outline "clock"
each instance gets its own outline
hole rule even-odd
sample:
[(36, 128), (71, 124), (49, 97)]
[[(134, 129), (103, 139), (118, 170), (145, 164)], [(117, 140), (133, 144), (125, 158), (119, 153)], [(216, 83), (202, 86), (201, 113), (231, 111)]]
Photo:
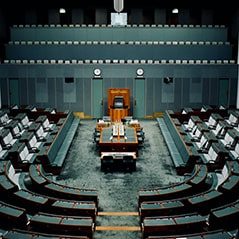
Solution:
[(138, 76), (142, 76), (144, 74), (144, 70), (142, 68), (138, 68), (136, 72)]
[(102, 71), (98, 68), (94, 69), (94, 75), (99, 76), (100, 76), (101, 72)]

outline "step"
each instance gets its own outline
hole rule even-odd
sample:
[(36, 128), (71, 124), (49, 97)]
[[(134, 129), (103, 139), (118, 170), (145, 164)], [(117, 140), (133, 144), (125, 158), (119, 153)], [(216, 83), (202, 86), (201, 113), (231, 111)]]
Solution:
[(140, 226), (96, 226), (96, 229), (94, 230), (99, 231), (141, 231), (141, 230)]
[(97, 216), (139, 216), (139, 213), (137, 212), (98, 212)]

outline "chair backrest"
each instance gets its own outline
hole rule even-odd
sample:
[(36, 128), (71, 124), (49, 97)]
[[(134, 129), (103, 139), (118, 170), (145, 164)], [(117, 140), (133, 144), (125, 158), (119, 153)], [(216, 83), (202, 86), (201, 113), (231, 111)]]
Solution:
[(36, 136), (34, 134), (33, 137), (29, 140), (28, 145), (29, 143), (30, 148), (33, 148), (37, 142)]
[(12, 130), (12, 131), (14, 135), (15, 136), (19, 134), (20, 132), (20, 130), (18, 124), (16, 125), (15, 126)]
[(9, 178), (12, 178), (15, 173), (15, 169), (12, 164), (11, 164), (8, 170), (8, 174)]
[(208, 120), (209, 124), (209, 126), (215, 126), (217, 122), (215, 119), (216, 118), (213, 118), (212, 114), (209, 118), (209, 122)]
[(18, 127), (20, 131), (20, 132), (24, 130), (24, 128), (21, 122), (18, 123)]
[(233, 124), (237, 125), (238, 123), (238, 117), (235, 115), (231, 113), (229, 117), (229, 120), (231, 124)]
[(219, 122), (216, 126), (215, 133), (216, 136), (220, 134), (221, 134), (222, 126)]
[(194, 127), (195, 123), (192, 119), (193, 118), (190, 118), (188, 124), (189, 128), (193, 129), (192, 128)]
[(207, 140), (207, 139), (203, 134), (200, 140), (200, 146), (201, 148), (206, 146)]
[(229, 130), (225, 135), (224, 141), (225, 140), (227, 144), (231, 145), (233, 143), (234, 139), (232, 135), (230, 135)]
[(36, 132), (37, 136), (40, 137), (44, 134), (44, 131), (42, 126), (40, 126), (38, 130)]
[(19, 156), (22, 162), (25, 158), (26, 158), (29, 153), (27, 146), (25, 145), (22, 149), (22, 150), (19, 155)]
[(226, 163), (223, 168), (221, 173), (224, 179), (226, 179), (228, 176), (228, 169)]
[(2, 124), (6, 124), (9, 120), (8, 114), (5, 112), (5, 113), (1, 115), (0, 120), (1, 125)]
[(124, 108), (124, 100), (123, 96), (115, 96), (114, 99), (114, 105), (113, 103), (114, 107), (115, 108)]
[(197, 128), (196, 127), (195, 136), (199, 139), (200, 139), (202, 135), (202, 132)]
[(29, 121), (28, 116), (26, 114), (25, 116), (22, 120), (21, 122), (23, 126), (24, 126), (28, 125)]
[(238, 155), (239, 157), (239, 143), (238, 141), (235, 147), (235, 151)]
[(213, 144), (212, 144), (209, 149), (208, 153), (212, 161), (216, 161), (216, 160), (218, 156), (218, 155), (214, 149), (213, 146)]
[(48, 118), (46, 118), (43, 123), (43, 127), (45, 128), (49, 127), (49, 123), (50, 125)]
[(4, 144), (7, 145), (11, 142), (13, 138), (11, 132), (9, 131), (8, 133), (3, 139)]

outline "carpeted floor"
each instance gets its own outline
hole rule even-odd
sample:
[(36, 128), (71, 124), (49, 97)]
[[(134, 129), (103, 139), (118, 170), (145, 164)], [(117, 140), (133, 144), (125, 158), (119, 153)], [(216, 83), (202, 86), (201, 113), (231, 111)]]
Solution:
[(98, 190), (99, 198), (99, 206), (101, 211), (137, 211), (137, 194), (139, 189), (156, 187), (180, 181), (182, 178), (177, 176), (172, 164), (167, 147), (164, 141), (156, 120), (145, 120), (140, 122), (145, 132), (145, 141), (144, 145), (139, 151), (139, 157), (137, 163), (137, 170), (134, 172), (117, 172), (109, 173), (101, 172), (99, 155), (95, 147), (92, 136), (96, 124), (96, 120), (82, 120), (78, 128), (67, 156), (63, 170), (56, 180), (64, 184), (82, 188), (93, 188)]
[[(156, 121), (157, 120), (146, 120), (140, 122), (145, 132), (145, 141), (144, 145), (139, 151), (139, 157), (136, 166), (137, 168), (135, 172), (115, 172), (109, 173), (101, 172), (99, 155), (94, 144), (92, 135), (97, 122), (93, 120), (82, 120), (78, 128), (67, 156), (64, 167), (61, 173), (56, 179), (60, 183), (80, 188), (93, 188), (98, 190), (99, 200), (99, 211), (106, 212), (138, 212), (138, 190), (144, 188), (153, 188), (166, 185), (177, 182), (182, 180), (182, 177), (177, 176), (171, 161), (168, 150)], [(98, 215), (96, 222), (96, 230), (94, 233), (94, 239), (137, 239), (142, 238), (140, 230), (140, 222), (138, 216), (120, 216)], [(105, 227), (120, 227), (120, 231), (113, 229), (114, 230), (99, 229)], [(125, 227), (136, 227), (136, 230), (125, 229)]]

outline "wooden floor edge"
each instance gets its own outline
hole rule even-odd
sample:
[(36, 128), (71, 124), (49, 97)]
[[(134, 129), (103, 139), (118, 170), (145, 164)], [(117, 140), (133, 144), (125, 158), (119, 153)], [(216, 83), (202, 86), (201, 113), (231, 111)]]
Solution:
[(94, 230), (99, 231), (141, 231), (141, 230), (140, 226), (96, 226), (96, 229)]
[(96, 215), (101, 216), (139, 216), (139, 213), (137, 212), (98, 212), (98, 214)]

